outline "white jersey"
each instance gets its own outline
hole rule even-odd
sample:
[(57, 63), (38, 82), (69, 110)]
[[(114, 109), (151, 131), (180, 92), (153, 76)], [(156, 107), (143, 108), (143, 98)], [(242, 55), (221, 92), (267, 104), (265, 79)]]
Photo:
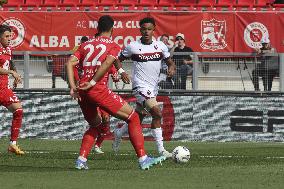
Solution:
[(129, 58), (133, 61), (134, 65), (132, 69), (132, 85), (133, 89), (142, 88), (147, 88), (151, 90), (157, 90), (158, 88), (159, 77), (161, 66), (162, 59), (166, 59), (170, 57), (170, 54), (167, 47), (163, 42), (159, 41), (153, 41), (150, 45), (142, 44), (140, 40), (139, 40), (130, 43), (121, 53), (124, 57)]

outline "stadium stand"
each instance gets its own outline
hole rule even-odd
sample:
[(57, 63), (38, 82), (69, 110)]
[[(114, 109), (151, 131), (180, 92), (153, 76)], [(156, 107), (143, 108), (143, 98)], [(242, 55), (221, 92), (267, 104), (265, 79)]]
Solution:
[(21, 7), (39, 7), (43, 5), (44, 1), (45, 0), (25, 0), (25, 4), (21, 4)]
[(40, 5), (43, 7), (58, 7), (59, 4), (61, 4), (61, 0), (44, 0), (44, 4)]
[(63, 0), (61, 4), (57, 5), (60, 7), (77, 7), (81, 2), (81, 0)]
[(239, 8), (252, 8), (255, 3), (255, 0), (237, 0), (233, 5), (234, 7)]
[(213, 10), (283, 10), (284, 6), (283, 4), (277, 4), (272, 0), (8, 0), (7, 4), (3, 4), (1, 10), (8, 10), (12, 11), (19, 10), (41, 10), (43, 11), (48, 10), (52, 10), (81, 11), (140, 11), (149, 10), (172, 11)]
[(216, 0), (199, 0), (197, 4), (193, 6), (200, 7), (212, 7), (216, 4)]
[(21, 6), (19, 5), (24, 5), (25, 0), (8, 0), (7, 4), (3, 4), (2, 6), (8, 8), (18, 8)]

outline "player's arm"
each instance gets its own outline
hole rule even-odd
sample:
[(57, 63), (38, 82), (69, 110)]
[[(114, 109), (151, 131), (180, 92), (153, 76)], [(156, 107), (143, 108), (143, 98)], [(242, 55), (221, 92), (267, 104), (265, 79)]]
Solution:
[(74, 71), (75, 64), (76, 66), (79, 62), (77, 57), (73, 56), (71, 56), (68, 60), (68, 61), (65, 66), (66, 66), (67, 73), (69, 85), (70, 87), (70, 95), (71, 95), (73, 99), (78, 100), (76, 99), (80, 100), (80, 97), (77, 90), (75, 78)]
[(173, 77), (174, 73), (175, 75), (176, 70), (176, 66), (173, 60), (169, 57), (170, 58), (165, 59), (165, 61), (168, 67), (168, 74), (167, 72), (168, 77)]
[(3, 75), (12, 75), (15, 80), (14, 83), (15, 81), (18, 85), (18, 83), (22, 83), (21, 77), (18, 73), (13, 70), (9, 69), (8, 70), (3, 68), (0, 68), (0, 74)]
[[(114, 65), (118, 72), (121, 76), (122, 81), (127, 84), (131, 83), (130, 82), (130, 79), (128, 75), (124, 70), (122, 67), (122, 64), (120, 60), (120, 56), (118, 61), (117, 59), (114, 63)], [(122, 57), (121, 59), (123, 59)]]
[(91, 81), (89, 82), (82, 83), (79, 88), (79, 89), (83, 90), (87, 90), (94, 86), (98, 81), (100, 81), (109, 70), (115, 60), (116, 60), (115, 57), (111, 56), (107, 56), (105, 60), (98, 69), (95, 74)]
[(78, 63), (78, 59), (74, 56), (71, 56), (68, 60), (68, 62), (66, 64), (67, 73), (69, 84), (71, 89), (76, 89), (76, 83), (74, 73), (74, 65), (75, 67)]

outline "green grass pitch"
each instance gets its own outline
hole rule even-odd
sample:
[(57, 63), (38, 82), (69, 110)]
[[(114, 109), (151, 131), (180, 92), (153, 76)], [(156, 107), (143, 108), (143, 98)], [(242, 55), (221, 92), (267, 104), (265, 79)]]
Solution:
[[(23, 156), (17, 156), (7, 153), (7, 149), (8, 139), (3, 137), (0, 141), (0, 189), (88, 189), (95, 188), (99, 189), (103, 188), (110, 189), (153, 189), (166, 188), (176, 189), (180, 188), (185, 189), (191, 188), (196, 189), (207, 189), (220, 188), (229, 189), (233, 188), (240, 189), (279, 189), (284, 187), (284, 143), (218, 143), (188, 142), (184, 143), (180, 142), (166, 142), (165, 145), (170, 150), (179, 145), (187, 146), (191, 152), (191, 158), (189, 162), (184, 164), (178, 164), (169, 159), (161, 165), (156, 166), (147, 171), (143, 171), (139, 169), (136, 157), (129, 141), (123, 141), (122, 144), (120, 154), (116, 155), (111, 151), (111, 142), (106, 140), (103, 144), (103, 149), (106, 153), (101, 155), (90, 154), (88, 162), (90, 170), (78, 170), (74, 169), (74, 162), (77, 157), (81, 141), (25, 139), (18, 140), (23, 149), (27, 151), (27, 154)], [(156, 155), (155, 146), (153, 142), (146, 142), (145, 145), (149, 154)]]

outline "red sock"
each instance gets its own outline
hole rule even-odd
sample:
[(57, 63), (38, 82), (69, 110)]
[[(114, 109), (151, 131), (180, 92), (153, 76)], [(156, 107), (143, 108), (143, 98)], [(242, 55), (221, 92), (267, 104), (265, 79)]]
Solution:
[(137, 113), (135, 112), (133, 112), (133, 114), (129, 116), (128, 120), (127, 121), (128, 125), (129, 137), (132, 144), (136, 152), (137, 156), (137, 157), (141, 157), (145, 155), (146, 155), (146, 153), (144, 147), (144, 137), (142, 132), (142, 128), (141, 126), (139, 117)]
[(80, 151), (80, 156), (82, 156), (86, 159), (89, 154), (93, 146), (95, 139), (96, 138), (98, 134), (97, 129), (96, 127), (90, 127), (85, 133), (82, 140)]
[(104, 140), (104, 135), (103, 134), (99, 134), (96, 141), (95, 145), (99, 147), (101, 147), (101, 145)]
[(14, 112), (13, 113), (13, 117), (11, 131), (11, 135), (10, 140), (13, 141), (17, 141), (19, 134), (20, 129), (22, 125), (23, 110), (22, 109), (18, 109)]

